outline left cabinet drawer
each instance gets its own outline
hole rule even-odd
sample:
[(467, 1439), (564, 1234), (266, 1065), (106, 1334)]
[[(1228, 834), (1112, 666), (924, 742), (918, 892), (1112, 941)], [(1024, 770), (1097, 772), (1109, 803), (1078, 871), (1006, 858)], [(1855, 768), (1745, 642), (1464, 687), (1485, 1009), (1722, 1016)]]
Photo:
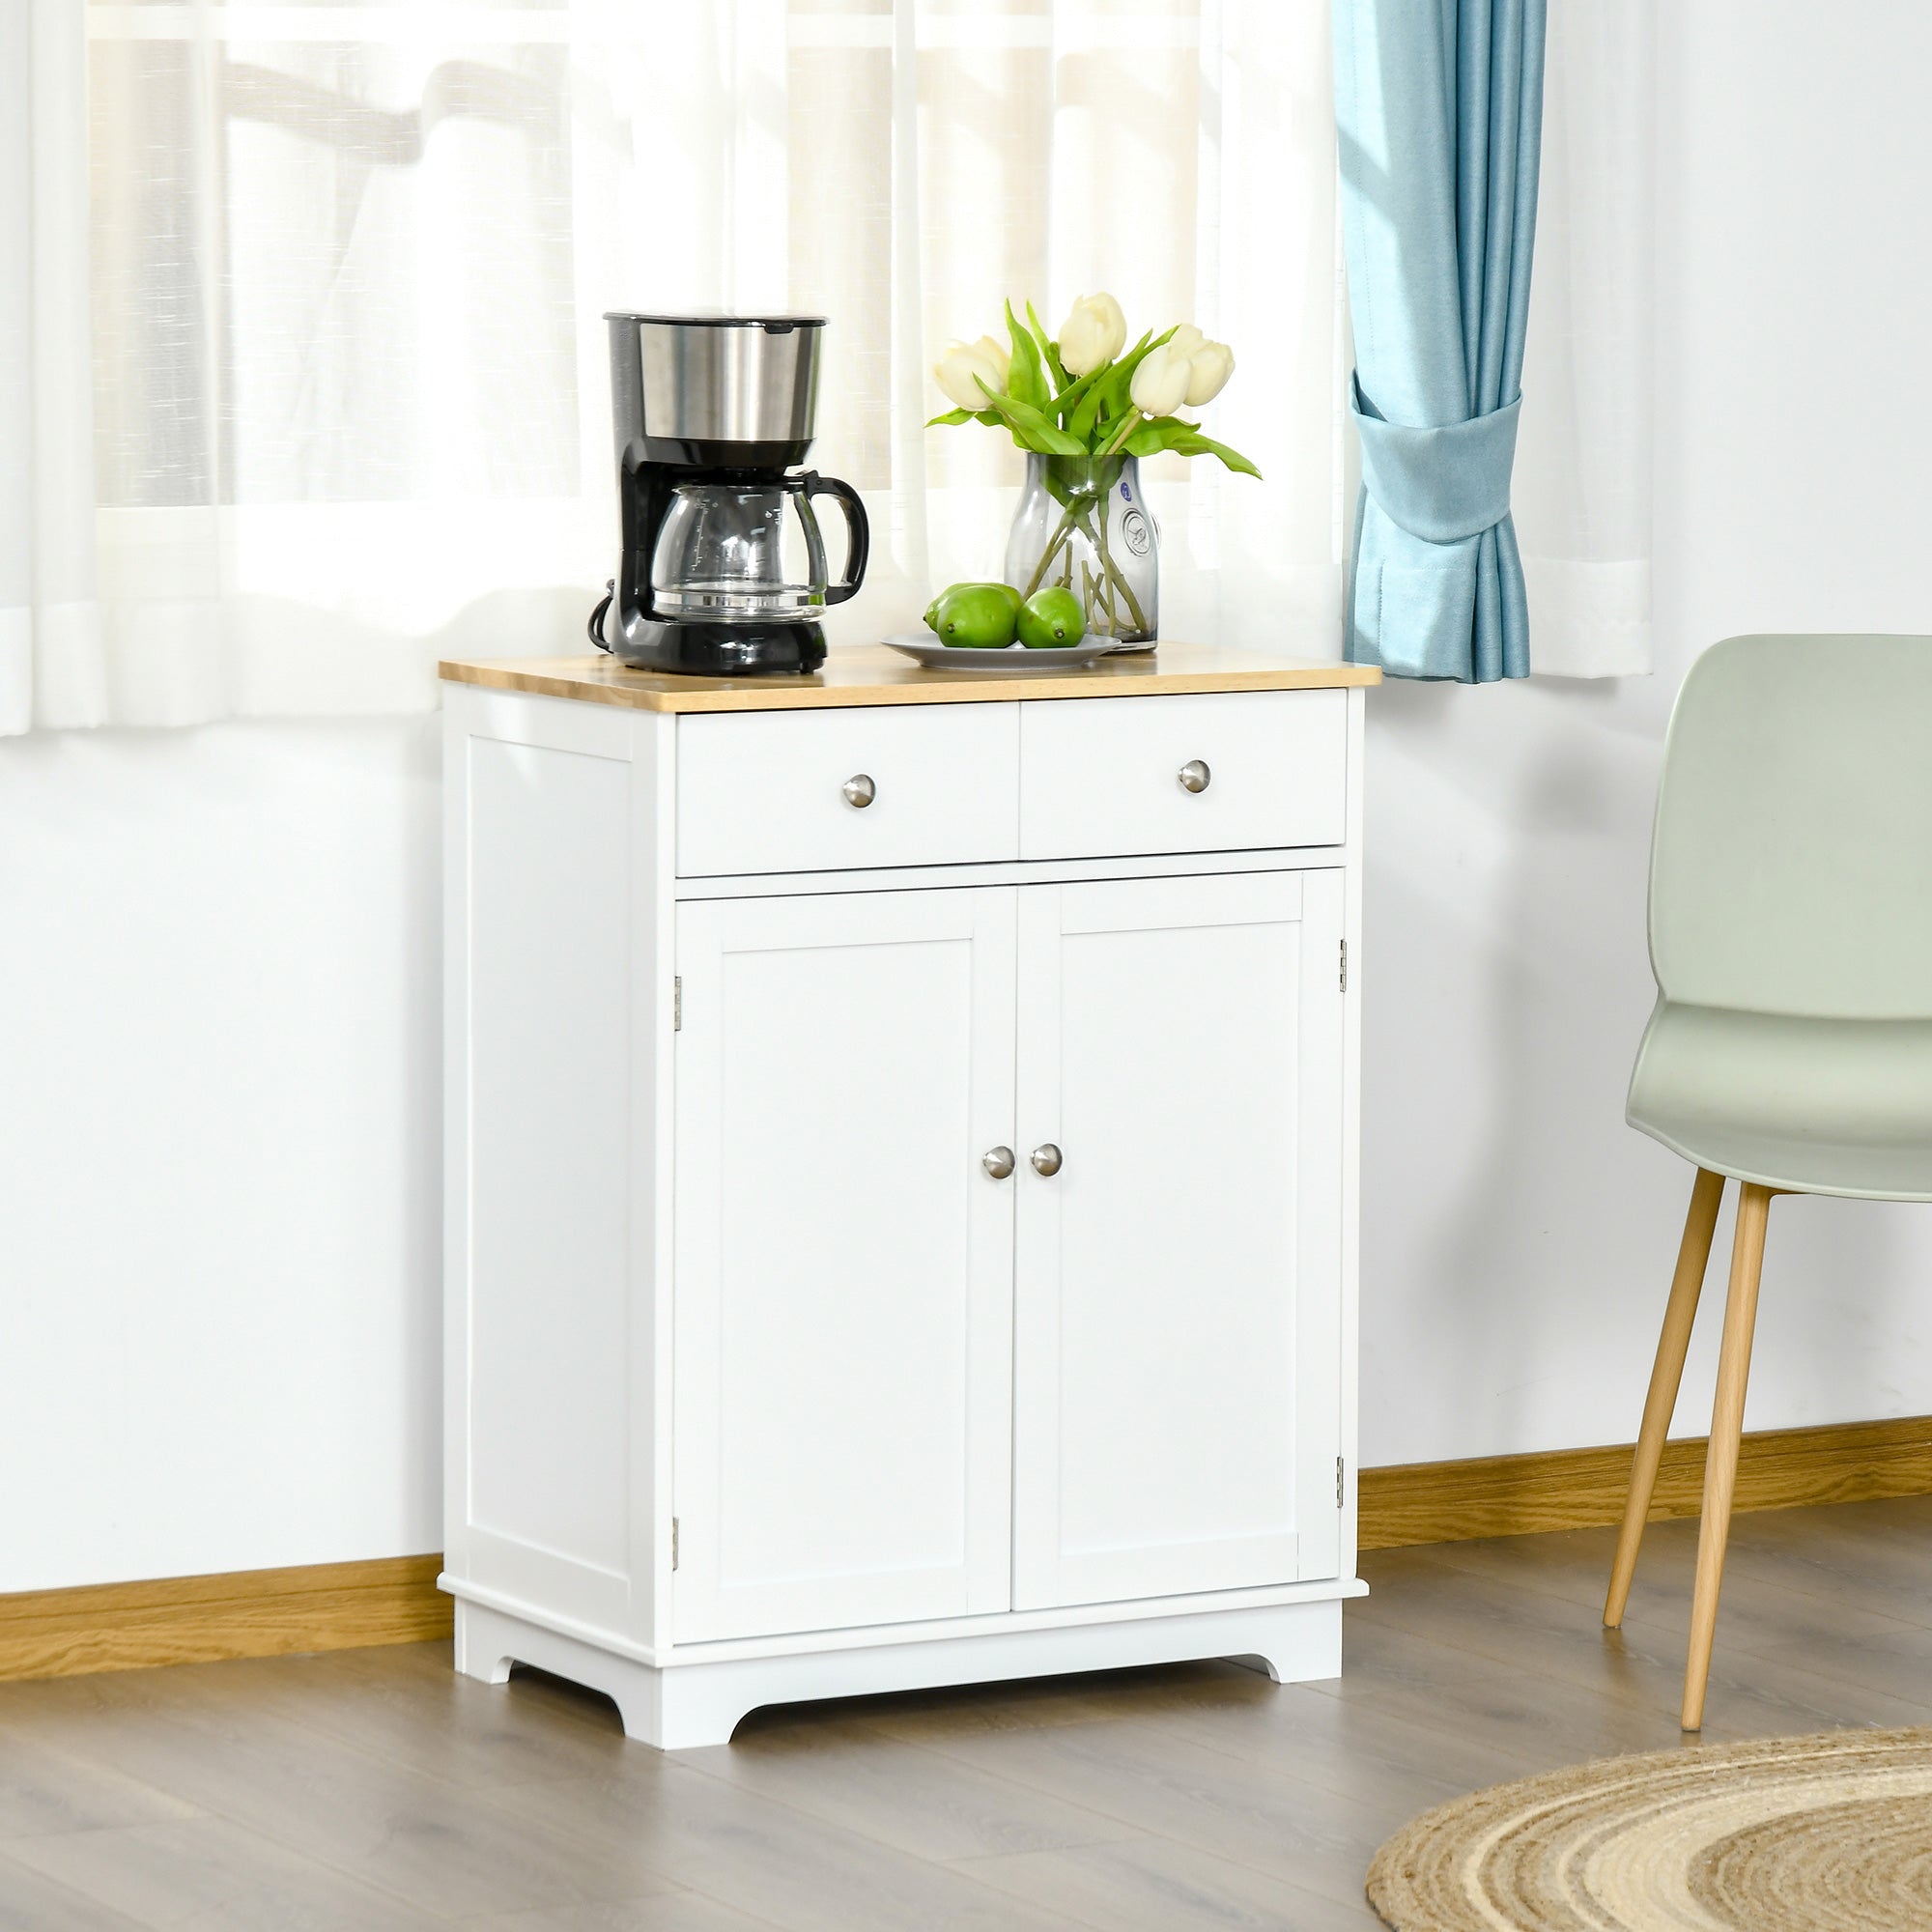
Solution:
[(937, 707), (916, 706), (690, 716), (678, 721), (676, 868), (682, 877), (1004, 861), (1019, 856), (1018, 704), (992, 702)]

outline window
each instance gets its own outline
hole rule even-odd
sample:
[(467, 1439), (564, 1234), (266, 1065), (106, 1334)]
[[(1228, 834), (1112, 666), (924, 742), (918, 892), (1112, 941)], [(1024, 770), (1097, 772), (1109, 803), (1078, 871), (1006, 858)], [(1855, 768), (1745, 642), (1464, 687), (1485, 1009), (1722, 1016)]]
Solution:
[(1243, 364), (1221, 418), (1232, 441), (1269, 452), (1266, 484), (1151, 465), (1170, 636), (1213, 626), (1224, 604), (1264, 636), (1299, 611), (1323, 622), (1338, 605), (1337, 431), (1340, 352), (1325, 4), (1317, 0), (88, 0), (95, 447), (102, 604), (109, 651), (147, 668), (179, 657), (208, 692), (183, 711), (296, 707), (325, 655), (380, 706), (433, 701), (435, 654), (581, 648), (584, 614), (615, 559), (604, 310), (635, 306), (805, 309), (829, 315), (815, 465), (867, 493), (875, 533), (867, 588), (828, 628), (847, 639), (915, 622), (936, 583), (997, 568), (1022, 469), (1017, 451), (993, 432), (929, 432), (931, 364), (947, 338), (998, 327), (1003, 298), (1035, 297), (1052, 324), (1076, 293), (1111, 287), (1139, 327), (1192, 319), (1236, 343)]

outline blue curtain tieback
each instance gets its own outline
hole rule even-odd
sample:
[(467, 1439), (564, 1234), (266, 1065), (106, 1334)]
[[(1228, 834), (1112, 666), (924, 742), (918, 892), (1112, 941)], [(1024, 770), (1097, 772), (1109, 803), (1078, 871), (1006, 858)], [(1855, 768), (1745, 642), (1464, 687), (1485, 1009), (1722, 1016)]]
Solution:
[(1390, 422), (1370, 412), (1357, 383), (1351, 383), (1350, 406), (1360, 437), (1364, 483), (1371, 498), (1403, 529), (1429, 543), (1445, 544), (1467, 539), (1501, 523), (1510, 513), (1510, 488), (1520, 398), (1493, 412), (1461, 423), (1430, 428), (1415, 428)]

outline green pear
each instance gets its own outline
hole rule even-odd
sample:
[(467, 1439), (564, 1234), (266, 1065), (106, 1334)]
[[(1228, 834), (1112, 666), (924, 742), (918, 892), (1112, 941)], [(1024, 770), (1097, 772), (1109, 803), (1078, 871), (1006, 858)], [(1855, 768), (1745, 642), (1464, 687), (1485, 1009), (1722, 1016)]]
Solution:
[(969, 582), (952, 585), (936, 601), (928, 620), (936, 635), (950, 647), (1003, 650), (1014, 641), (1015, 615), (1010, 588), (1003, 584)]
[(1079, 600), (1065, 586), (1049, 586), (1023, 602), (1016, 628), (1020, 642), (1030, 649), (1060, 648), (1078, 643), (1086, 633), (1086, 622)]

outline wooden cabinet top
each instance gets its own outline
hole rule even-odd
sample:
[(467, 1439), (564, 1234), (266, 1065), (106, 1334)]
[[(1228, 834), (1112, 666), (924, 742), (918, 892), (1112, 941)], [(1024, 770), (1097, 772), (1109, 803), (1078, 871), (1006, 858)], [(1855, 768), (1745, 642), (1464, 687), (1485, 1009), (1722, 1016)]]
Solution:
[(628, 708), (678, 713), (796, 709), (1339, 688), (1378, 684), (1382, 673), (1374, 667), (1308, 660), (1277, 652), (1164, 641), (1153, 656), (1113, 656), (1082, 668), (1006, 673), (923, 668), (882, 646), (834, 647), (818, 673), (725, 679), (655, 673), (625, 667), (609, 655), (441, 662), (439, 674), (445, 680)]

